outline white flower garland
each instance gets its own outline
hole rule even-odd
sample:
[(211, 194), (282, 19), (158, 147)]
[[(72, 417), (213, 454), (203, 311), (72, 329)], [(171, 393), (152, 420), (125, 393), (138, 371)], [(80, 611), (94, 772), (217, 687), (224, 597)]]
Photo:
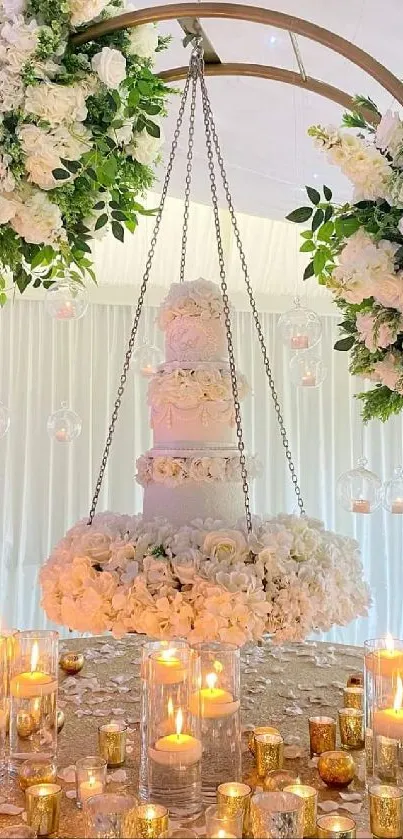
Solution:
[[(178, 486), (190, 480), (198, 482), (240, 482), (242, 479), (240, 467), (239, 455), (237, 454), (232, 457), (219, 457), (201, 456), (197, 457), (159, 456), (152, 456), (145, 454), (137, 459), (137, 470), (136, 479), (138, 483), (144, 487), (153, 482), (172, 487)], [(253, 479), (260, 472), (260, 465), (256, 457), (247, 457), (247, 464), (248, 478)]]
[(55, 548), (41, 571), (42, 604), (49, 619), (77, 631), (96, 634), (111, 631), (117, 638), (128, 632), (144, 633), (157, 638), (185, 637), (192, 641), (219, 640), (241, 644), (258, 639), (266, 632), (270, 632), (275, 642), (298, 641), (315, 631), (328, 631), (333, 624), (344, 625), (359, 615), (365, 615), (370, 601), (368, 588), (362, 578), (362, 566), (357, 541), (324, 530), (322, 523), (308, 518), (283, 515), (263, 520), (254, 517), (252, 534), (249, 538), (241, 522), (229, 527), (222, 522), (196, 521), (176, 531), (164, 518), (146, 522), (143, 517), (104, 513), (96, 516), (91, 528), (84, 520), (75, 525)]
[[(150, 381), (148, 391), (148, 402), (154, 408), (170, 405), (183, 409), (199, 407), (208, 402), (229, 402), (233, 404), (233, 398), (231, 376), (228, 370), (224, 370), (214, 367), (200, 364), (192, 369), (161, 370)], [(248, 384), (245, 377), (238, 373), (237, 377), (238, 389), (238, 396), (240, 400), (244, 399), (248, 391)]]

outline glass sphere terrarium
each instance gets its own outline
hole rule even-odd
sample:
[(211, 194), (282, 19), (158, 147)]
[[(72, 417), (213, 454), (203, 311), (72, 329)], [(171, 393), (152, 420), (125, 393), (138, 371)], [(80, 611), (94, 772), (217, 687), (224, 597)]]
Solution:
[(148, 378), (154, 375), (159, 364), (163, 363), (164, 357), (163, 352), (156, 346), (152, 344), (146, 338), (133, 353), (134, 369), (136, 374), (144, 378)]
[(84, 316), (88, 307), (88, 293), (85, 287), (77, 283), (67, 279), (63, 279), (54, 283), (47, 291), (45, 302), (46, 311), (54, 319), (63, 321), (70, 320), (77, 320)]
[(317, 314), (313, 311), (302, 306), (298, 297), (294, 302), (294, 307), (281, 315), (278, 322), (278, 328), (283, 342), (289, 349), (297, 351), (306, 350), (313, 347), (319, 342), (322, 332), (322, 328), (320, 320)]
[(357, 467), (342, 474), (337, 480), (336, 491), (337, 500), (346, 511), (358, 514), (368, 514), (373, 512), (380, 506), (382, 499), (382, 480), (374, 473), (366, 468), (367, 462), (366, 458), (361, 457), (358, 462)]
[(383, 490), (383, 504), (384, 508), (393, 514), (402, 515), (403, 513), (403, 467), (399, 465), (395, 468), (392, 479), (385, 482)]
[(62, 443), (70, 443), (80, 435), (82, 427), (82, 421), (78, 414), (67, 406), (67, 402), (63, 402), (60, 408), (49, 416), (47, 423), (47, 429), (49, 436), (57, 442)]
[(291, 360), (289, 365), (291, 380), (297, 387), (306, 388), (316, 388), (322, 384), (326, 376), (327, 370), (323, 362), (320, 352), (316, 349), (296, 353)]

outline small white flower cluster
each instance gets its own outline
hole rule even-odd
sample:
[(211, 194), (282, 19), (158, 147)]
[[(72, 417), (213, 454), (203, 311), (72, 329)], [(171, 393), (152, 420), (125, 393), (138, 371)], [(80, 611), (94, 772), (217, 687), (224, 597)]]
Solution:
[(85, 520), (76, 524), (58, 544), (41, 571), (42, 605), (49, 619), (77, 631), (97, 634), (110, 631), (118, 638), (129, 632), (144, 633), (156, 638), (184, 637), (191, 641), (218, 640), (242, 645), (269, 632), (275, 642), (298, 641), (315, 631), (326, 631), (334, 624), (343, 625), (367, 611), (370, 600), (367, 586), (364, 582), (358, 545), (355, 541), (324, 530), (323, 525), (315, 520), (287, 515), (264, 519), (253, 518), (253, 534), (248, 536), (241, 522), (230, 528), (224, 522), (198, 521), (176, 530), (164, 519), (145, 522), (142, 517), (105, 513), (96, 516), (90, 528)]
[(320, 126), (316, 126), (308, 131), (315, 139), (316, 144), (322, 149), (326, 151), (329, 162), (338, 166), (355, 187), (354, 201), (367, 200), (375, 200), (379, 198), (387, 198), (390, 194), (393, 176), (393, 170), (386, 157), (373, 145), (362, 138), (343, 130), (332, 127), (325, 129)]
[(205, 279), (172, 284), (168, 294), (160, 307), (159, 324), (161, 329), (165, 330), (170, 323), (176, 318), (189, 317), (198, 317), (207, 320), (222, 318), (224, 309), (220, 288), (217, 284)]
[[(242, 480), (239, 456), (227, 457), (213, 457), (209, 456), (195, 457), (152, 456), (145, 454), (137, 459), (137, 469), (136, 480), (140, 485), (145, 486), (152, 482), (171, 487), (175, 487), (189, 480), (200, 482), (237, 482)], [(247, 460), (247, 469), (249, 478), (255, 477), (258, 473), (260, 468), (257, 459), (250, 456)]]
[[(228, 370), (224, 370), (214, 367), (201, 364), (191, 369), (177, 369), (170, 371), (163, 370), (157, 373), (150, 381), (148, 393), (148, 400), (150, 405), (157, 408), (167, 405), (171, 405), (181, 408), (196, 408), (207, 402), (223, 401), (233, 403), (231, 376)], [(245, 398), (248, 391), (248, 385), (246, 379), (242, 374), (238, 374), (237, 379), (239, 400)]]

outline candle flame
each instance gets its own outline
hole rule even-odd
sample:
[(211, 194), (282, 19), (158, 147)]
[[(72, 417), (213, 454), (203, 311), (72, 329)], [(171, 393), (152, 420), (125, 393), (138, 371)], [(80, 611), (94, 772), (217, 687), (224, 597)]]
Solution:
[(206, 677), (206, 681), (207, 685), (210, 690), (213, 690), (217, 682), (217, 674), (215, 673), (208, 673)]
[(157, 814), (155, 809), (152, 805), (148, 805), (146, 809), (144, 814), (145, 818), (150, 820), (156, 818)]
[(385, 645), (386, 649), (390, 652), (394, 650), (394, 640), (391, 634), (387, 633), (385, 640)]
[(92, 774), (90, 774), (89, 777), (89, 786), (91, 787), (95, 786), (96, 780), (94, 775)]
[(216, 673), (219, 674), (223, 671), (223, 665), (220, 661), (216, 660), (213, 664), (213, 668)]
[(183, 713), (181, 708), (179, 708), (176, 718), (176, 731), (177, 737), (179, 737), (182, 731), (183, 723)]
[(225, 839), (225, 838), (227, 835), (225, 831), (221, 829), (220, 829), (216, 835), (217, 835), (218, 839)]
[(395, 697), (394, 702), (393, 706), (396, 713), (397, 712), (402, 709), (403, 693), (403, 683), (399, 673), (397, 676), (397, 685)]
[(31, 654), (31, 661), (30, 668), (31, 672), (33, 672), (37, 670), (38, 663), (39, 657), (39, 649), (37, 641), (36, 640), (33, 644)]
[(168, 704), (168, 715), (169, 719), (173, 718), (174, 711), (174, 707), (172, 697), (169, 697)]
[(176, 650), (171, 648), (169, 649), (160, 651), (160, 657), (159, 655), (160, 660), (167, 661), (171, 660), (175, 655), (176, 651)]

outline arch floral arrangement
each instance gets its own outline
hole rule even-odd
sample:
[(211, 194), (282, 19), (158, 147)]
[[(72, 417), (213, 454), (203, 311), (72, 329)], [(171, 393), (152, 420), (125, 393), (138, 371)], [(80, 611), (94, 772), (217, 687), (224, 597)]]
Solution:
[[(355, 187), (352, 202), (339, 206), (332, 201), (332, 191), (325, 185), (322, 193), (311, 187), (306, 188), (310, 204), (293, 211), (286, 218), (297, 223), (311, 222), (311, 228), (302, 232), (303, 243), (299, 250), (311, 256), (304, 273), (304, 280), (313, 276), (330, 289), (342, 314), (341, 339), (336, 342), (335, 350), (351, 351), (349, 372), (375, 383), (374, 387), (357, 395), (363, 402), (362, 417), (366, 421), (375, 417), (383, 421), (403, 410), (403, 123), (398, 114), (389, 112), (382, 116), (372, 100), (356, 97), (357, 111), (344, 115), (342, 128), (314, 126), (309, 129), (310, 135), (332, 164), (338, 165)], [(362, 106), (372, 112), (376, 128), (361, 115)]]
[(314, 631), (326, 631), (334, 624), (343, 625), (366, 613), (370, 600), (357, 542), (324, 529), (321, 522), (309, 518), (283, 514), (273, 518), (253, 518), (253, 533), (248, 535), (241, 520), (231, 527), (220, 521), (198, 520), (177, 529), (161, 517), (146, 522), (142, 516), (102, 513), (95, 516), (90, 528), (86, 519), (76, 524), (56, 546), (41, 571), (42, 605), (49, 619), (77, 631), (98, 634), (110, 631), (118, 638), (128, 632), (144, 633), (157, 638), (187, 637), (191, 641), (216, 639), (242, 645), (270, 632), (275, 643), (301, 640)]
[(68, 37), (91, 21), (120, 13), (123, 9), (123, 0), (2, 0), (0, 31), (0, 306), (7, 301), (7, 287), (14, 282), (22, 293), (29, 284), (46, 286), (68, 272), (74, 281), (83, 282), (88, 276), (94, 279), (90, 243), (109, 229), (118, 240), (123, 241), (125, 229), (134, 232), (138, 215), (147, 212), (137, 198), (153, 181), (152, 166), (159, 154), (161, 139), (159, 117), (164, 114), (164, 99), (168, 90), (151, 70), (155, 53), (166, 46), (167, 39), (159, 37), (156, 27), (150, 24), (104, 36), (79, 47), (73, 45)]

